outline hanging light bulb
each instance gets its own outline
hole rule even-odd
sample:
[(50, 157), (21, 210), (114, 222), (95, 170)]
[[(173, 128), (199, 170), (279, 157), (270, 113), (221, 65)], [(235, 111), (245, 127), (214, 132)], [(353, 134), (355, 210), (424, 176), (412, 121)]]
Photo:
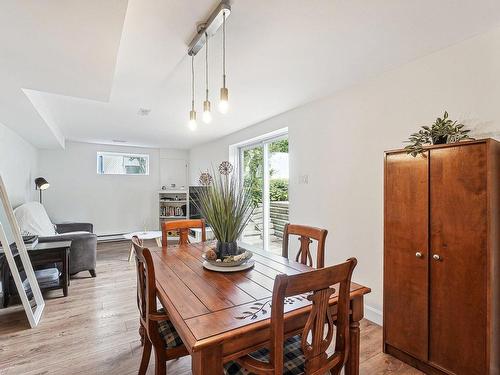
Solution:
[(190, 119), (188, 123), (188, 125), (189, 129), (193, 131), (197, 129), (196, 115), (196, 111), (192, 110), (190, 112)]
[(220, 89), (220, 98), (219, 107), (218, 105), (219, 110), (222, 114), (226, 114), (227, 113), (229, 109), (228, 96), (228, 89), (224, 87)]
[(207, 124), (211, 123), (212, 119), (211, 109), (211, 105), (210, 101), (204, 101), (203, 106), (204, 106), (204, 110), (202, 118), (203, 118), (203, 122), (204, 122)]
[(206, 91), (206, 95), (205, 100), (203, 103), (203, 113), (202, 118), (204, 123), (209, 124), (212, 120), (211, 108), (211, 104), (209, 100), (209, 82), (208, 73), (209, 75), (208, 66), (208, 60), (209, 42), (208, 35), (209, 34), (205, 33), (206, 41), (205, 52), (205, 75)]
[(192, 95), (191, 110), (189, 114), (189, 120), (188, 125), (189, 129), (193, 131), (197, 129), (196, 114), (196, 112), (194, 108), (195, 99), (195, 95), (194, 74), (194, 55), (192, 55), (191, 68), (191, 83)]
[(220, 90), (219, 111), (224, 114), (228, 111), (229, 107), (228, 98), (228, 90), (226, 87), (226, 64), (225, 60), (226, 56), (226, 30), (225, 32), (226, 26), (226, 14), (227, 13), (223, 12), (223, 86)]

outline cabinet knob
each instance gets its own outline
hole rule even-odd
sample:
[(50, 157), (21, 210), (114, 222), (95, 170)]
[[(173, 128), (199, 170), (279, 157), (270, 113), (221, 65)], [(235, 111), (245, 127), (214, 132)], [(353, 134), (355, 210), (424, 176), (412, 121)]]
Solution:
[(433, 257), (433, 259), (437, 261), (441, 260), (441, 258), (438, 254), (434, 254)]
[(423, 256), (424, 255), (420, 252), (416, 252), (415, 256), (418, 258), (422, 258)]

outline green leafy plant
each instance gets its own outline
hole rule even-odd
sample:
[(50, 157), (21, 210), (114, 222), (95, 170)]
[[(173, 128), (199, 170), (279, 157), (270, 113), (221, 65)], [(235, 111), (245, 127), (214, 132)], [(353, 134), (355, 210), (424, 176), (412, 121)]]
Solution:
[(409, 145), (405, 147), (406, 152), (415, 157), (424, 151), (424, 145), (454, 143), (467, 139), (471, 139), (468, 134), (471, 130), (464, 129), (464, 125), (448, 118), (448, 112), (445, 111), (443, 118), (437, 118), (435, 122), (430, 126), (422, 126), (418, 132), (411, 134), (408, 141)]
[(277, 201), (279, 202), (284, 201), (288, 201), (288, 186), (289, 184), (288, 179), (280, 178), (276, 178), (278, 179), (271, 179), (269, 189), (270, 201)]
[[(255, 207), (262, 203), (263, 187), (263, 166), (264, 162), (263, 147), (256, 147), (244, 151), (244, 165), (245, 185), (251, 190), (252, 200)], [(288, 200), (288, 183), (286, 179), (274, 179), (272, 178), (275, 171), (271, 169), (269, 172), (271, 177), (270, 186), (270, 197), (271, 201), (279, 201)], [(289, 153), (289, 146), (288, 139), (283, 139), (271, 143), (269, 146), (270, 153)]]
[(199, 192), (199, 209), (204, 217), (210, 225), (217, 240), (223, 243), (230, 243), (236, 241), (240, 236), (249, 220), (254, 208), (251, 197), (251, 191), (246, 187), (240, 181), (234, 173), (227, 175), (222, 175), (216, 171), (212, 170), (213, 181), (211, 185)]

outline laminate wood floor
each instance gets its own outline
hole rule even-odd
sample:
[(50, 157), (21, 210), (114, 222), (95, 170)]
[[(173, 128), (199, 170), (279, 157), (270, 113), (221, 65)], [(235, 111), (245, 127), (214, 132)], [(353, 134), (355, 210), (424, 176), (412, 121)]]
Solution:
[[(45, 293), (46, 307), (40, 325), (34, 329), (30, 329), (21, 305), (0, 309), (0, 375), (21, 374), (25, 375), (44, 374), (66, 375), (73, 374), (95, 374), (126, 375), (137, 374), (142, 349), (139, 339), (135, 291), (136, 283), (134, 266), (127, 261), (129, 242), (117, 242), (113, 243), (98, 244), (97, 278), (91, 278), (85, 271), (72, 278), (68, 297), (62, 297), (62, 290)], [(413, 375), (422, 373), (395, 359), (382, 353), (382, 328), (364, 319), (361, 326), (361, 374), (398, 374)], [(170, 361), (166, 367), (169, 375), (179, 375), (190, 374), (190, 358), (186, 357), (179, 360)], [(154, 374), (154, 363), (152, 359), (147, 374)]]

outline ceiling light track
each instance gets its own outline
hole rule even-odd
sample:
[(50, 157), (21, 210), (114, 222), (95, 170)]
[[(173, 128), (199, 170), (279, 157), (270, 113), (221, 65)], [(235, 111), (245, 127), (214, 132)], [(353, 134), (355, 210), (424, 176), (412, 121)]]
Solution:
[(212, 13), (202, 27), (200, 27), (197, 34), (193, 39), (189, 45), (188, 49), (188, 53), (191, 57), (195, 55), (202, 49), (206, 42), (206, 36), (211, 37), (215, 34), (222, 25), (224, 21), (224, 17), (227, 19), (231, 12), (231, 7), (228, 0), (223, 0), (218, 6)]

